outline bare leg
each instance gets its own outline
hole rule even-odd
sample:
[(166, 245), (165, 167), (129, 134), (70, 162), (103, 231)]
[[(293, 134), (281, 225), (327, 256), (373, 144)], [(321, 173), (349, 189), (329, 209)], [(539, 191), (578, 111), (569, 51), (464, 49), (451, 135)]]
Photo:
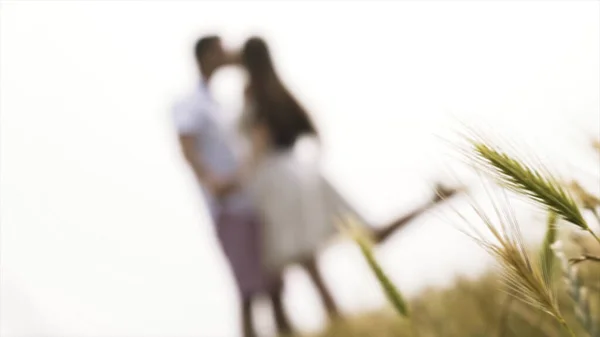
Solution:
[(329, 290), (326, 285), (318, 268), (317, 264), (316, 257), (313, 256), (303, 264), (307, 271), (312, 281), (315, 285), (323, 303), (330, 319), (336, 318), (340, 316), (339, 310)]
[(285, 309), (283, 305), (283, 301), (282, 297), (283, 287), (279, 287), (278, 289), (270, 293), (270, 297), (276, 325), (279, 335), (286, 334), (290, 334), (294, 331), (286, 314)]
[(456, 194), (457, 190), (450, 189), (446, 189), (442, 187), (438, 187), (438, 192), (430, 202), (414, 210), (410, 213), (381, 228), (373, 229), (374, 240), (376, 244), (380, 244), (386, 241), (394, 233), (428, 210), (434, 206), (442, 202), (446, 199)]
[[(405, 216), (380, 229), (373, 229), (376, 244), (380, 244), (387, 240), (395, 232), (409, 223), (417, 217), (422, 214), (433, 206), (456, 194), (457, 190), (452, 189), (448, 189), (438, 186), (436, 195), (425, 205), (417, 209)], [(315, 285), (330, 319), (334, 319), (341, 316), (339, 310), (330, 292), (326, 286), (316, 262), (316, 253), (302, 264), (306, 269), (311, 279)]]
[[(380, 244), (386, 241), (395, 232), (409, 223), (417, 217), (422, 214), (433, 206), (456, 194), (457, 190), (449, 190), (442, 187), (438, 187), (438, 192), (431, 201), (401, 218), (380, 229), (373, 229), (376, 244)], [(334, 319), (340, 317), (340, 312), (329, 290), (326, 286), (316, 262), (316, 253), (301, 264), (307, 271), (311, 280), (315, 285), (330, 319)], [(278, 327), (285, 327), (279, 330), (291, 331), (290, 325), (284, 313), (281, 301), (280, 292), (275, 296), (271, 296), (273, 301), (275, 314)]]
[(419, 216), (429, 209), (434, 205), (441, 201), (434, 201), (426, 204), (414, 210), (408, 214), (381, 228), (376, 228), (372, 229), (375, 243), (380, 244), (386, 241), (393, 234), (400, 229), (404, 227), (417, 217)]
[(254, 328), (252, 317), (252, 302), (250, 297), (242, 299), (242, 311), (243, 329), (243, 333), (244, 337), (256, 337), (256, 334)]

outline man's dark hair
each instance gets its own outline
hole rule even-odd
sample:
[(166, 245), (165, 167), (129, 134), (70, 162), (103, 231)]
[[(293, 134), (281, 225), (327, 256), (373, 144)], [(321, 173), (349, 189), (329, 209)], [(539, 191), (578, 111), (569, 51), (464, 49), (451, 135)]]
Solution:
[(214, 35), (208, 35), (210, 36), (205, 36), (199, 39), (198, 40), (195, 45), (194, 52), (195, 57), (198, 61), (202, 59), (207, 52), (218, 43), (220, 42), (220, 38), (218, 36)]

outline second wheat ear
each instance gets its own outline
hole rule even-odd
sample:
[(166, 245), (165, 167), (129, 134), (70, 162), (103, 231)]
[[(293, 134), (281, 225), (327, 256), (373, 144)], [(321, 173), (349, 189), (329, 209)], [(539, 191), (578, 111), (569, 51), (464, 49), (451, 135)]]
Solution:
[(501, 208), (494, 201), (494, 207), (498, 220), (496, 224), (485, 212), (475, 205), (471, 205), (493, 238), (476, 231), (472, 233), (465, 232), (491, 255), (499, 263), (505, 284), (516, 298), (546, 313), (555, 319), (571, 336), (575, 337), (574, 333), (567, 323), (560, 311), (553, 281), (547, 269), (553, 257), (552, 253), (540, 255), (546, 259), (537, 261), (529, 256), (518, 224), (510, 207)]
[(471, 141), (473, 148), (473, 160), (480, 169), (489, 175), (502, 186), (517, 193), (524, 195), (533, 201), (545, 207), (567, 221), (588, 232), (600, 243), (600, 239), (589, 227), (574, 199), (558, 180), (549, 174), (536, 169), (525, 164), (509, 155), (486, 144), (476, 141)]

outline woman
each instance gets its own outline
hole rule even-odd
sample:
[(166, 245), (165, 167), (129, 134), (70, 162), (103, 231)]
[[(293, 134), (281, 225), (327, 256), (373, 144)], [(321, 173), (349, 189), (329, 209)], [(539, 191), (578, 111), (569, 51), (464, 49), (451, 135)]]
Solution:
[[(322, 175), (316, 162), (301, 161), (294, 154), (294, 147), (299, 138), (307, 136), (319, 139), (316, 127), (305, 110), (283, 84), (276, 72), (266, 42), (255, 36), (246, 42), (241, 53), (241, 61), (248, 74), (248, 84), (245, 91), (246, 107), (242, 120), (244, 129), (251, 141), (253, 157), (253, 169), (251, 182), (263, 223), (263, 259), (268, 269), (278, 276), (286, 265), (299, 262), (305, 267), (319, 292), (330, 317), (338, 316), (338, 310), (317, 268), (315, 253), (334, 236), (336, 230), (332, 223), (333, 217), (342, 212), (350, 212), (361, 218)], [(410, 214), (395, 221), (379, 230), (372, 230), (377, 243), (383, 242), (394, 232), (444, 198), (453, 194), (453, 190), (439, 189), (433, 200)], [(283, 312), (280, 294), (273, 298), (276, 315), (280, 318), (279, 324), (290, 328)]]
[(311, 279), (315, 283), (330, 316), (337, 316), (338, 310), (318, 271), (314, 253), (333, 236), (335, 229), (331, 223), (331, 213), (328, 203), (324, 202), (328, 195), (325, 185), (317, 165), (300, 161), (294, 156), (293, 149), (298, 138), (305, 135), (318, 137), (316, 129), (305, 110), (285, 87), (275, 71), (266, 43), (261, 38), (251, 38), (245, 43), (242, 53), (242, 63), (248, 73), (249, 82), (246, 91), (246, 110), (243, 117), (243, 126), (251, 140), (254, 163), (252, 177), (253, 190), (263, 219), (263, 256), (266, 266), (275, 273), (280, 273), (285, 266), (293, 262), (300, 262), (307, 270)]

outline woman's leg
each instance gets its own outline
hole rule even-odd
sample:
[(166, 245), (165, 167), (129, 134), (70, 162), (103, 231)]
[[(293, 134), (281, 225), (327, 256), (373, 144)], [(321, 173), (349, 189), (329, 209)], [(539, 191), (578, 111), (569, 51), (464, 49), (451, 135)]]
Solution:
[[(374, 239), (376, 244), (380, 244), (386, 241), (395, 232), (406, 225), (432, 207), (440, 203), (446, 199), (456, 194), (459, 191), (455, 189), (448, 189), (438, 185), (436, 195), (428, 203), (405, 216), (380, 229), (373, 229)], [(340, 316), (339, 310), (330, 292), (326, 286), (317, 265), (316, 256), (314, 255), (302, 264), (308, 272), (309, 276), (315, 285), (328, 314), (329, 318), (335, 318)]]
[(455, 189), (448, 189), (438, 185), (436, 195), (426, 204), (414, 210), (410, 213), (404, 216), (381, 228), (373, 229), (374, 240), (376, 244), (380, 244), (386, 241), (393, 234), (398, 230), (402, 228), (416, 218), (434, 206), (455, 195), (458, 191)]
[(372, 228), (373, 238), (376, 244), (380, 244), (386, 241), (390, 237), (397, 231), (402, 228), (408, 224), (417, 217), (422, 214), (440, 201), (434, 201), (426, 204), (414, 210), (410, 213), (380, 228)]
[(284, 308), (282, 295), (283, 293), (283, 286), (281, 285), (269, 293), (275, 320), (276, 327), (279, 335), (285, 335), (293, 333), (293, 329), (289, 319), (286, 313)]
[[(302, 264), (317, 289), (318, 293), (330, 319), (332, 319), (340, 316), (339, 310), (329, 290), (326, 286), (317, 264), (316, 256), (312, 256)], [(435, 200), (417, 209), (405, 216), (380, 229), (373, 229), (374, 240), (376, 244), (381, 244), (390, 237), (395, 232), (409, 223), (415, 218), (423, 213), (432, 206), (440, 202), (442, 200)]]
[(330, 319), (336, 318), (340, 316), (339, 310), (328, 288), (327, 287), (319, 270), (315, 255), (306, 261), (303, 265), (307, 271), (310, 278), (316, 287)]

